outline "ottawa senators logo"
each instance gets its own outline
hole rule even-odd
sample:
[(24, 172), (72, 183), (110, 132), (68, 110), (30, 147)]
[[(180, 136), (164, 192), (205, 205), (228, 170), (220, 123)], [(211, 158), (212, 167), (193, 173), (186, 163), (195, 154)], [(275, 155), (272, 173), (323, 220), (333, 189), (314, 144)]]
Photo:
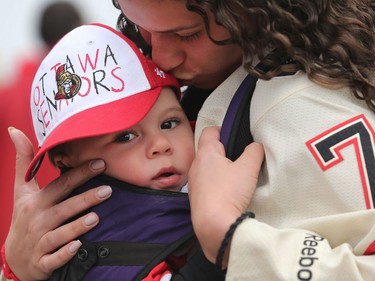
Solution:
[(74, 97), (78, 92), (81, 86), (81, 80), (79, 76), (66, 71), (65, 67), (65, 63), (57, 69), (56, 74), (56, 79), (58, 92), (55, 95), (55, 100), (66, 99), (70, 99)]

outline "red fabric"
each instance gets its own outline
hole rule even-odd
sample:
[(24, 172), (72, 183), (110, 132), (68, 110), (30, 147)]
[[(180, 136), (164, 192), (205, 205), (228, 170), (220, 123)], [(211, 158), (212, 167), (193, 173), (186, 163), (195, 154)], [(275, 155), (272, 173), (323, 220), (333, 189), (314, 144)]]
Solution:
[(144, 281), (159, 281), (165, 276), (169, 274), (171, 274), (171, 266), (165, 261), (163, 261), (154, 268), (151, 271), (148, 276), (141, 280)]
[(167, 260), (160, 263), (150, 271), (149, 275), (143, 279), (141, 280), (144, 281), (165, 281), (170, 280), (172, 276), (172, 272), (176, 271), (183, 266), (186, 262), (186, 256), (178, 257), (172, 255), (167, 258)]
[(3, 245), (1, 251), (1, 256), (4, 262), (2, 266), (2, 272), (4, 276), (8, 279), (13, 279), (15, 281), (21, 281), (21, 280), (17, 278), (17, 277), (11, 270), (9, 266), (6, 261), (5, 256), (5, 245)]
[(375, 255), (375, 240), (366, 250), (364, 254), (365, 255)]
[[(30, 138), (36, 148), (37, 146), (33, 131), (30, 115), (29, 103), (30, 91), (33, 78), (39, 64), (39, 60), (29, 61), (24, 62), (20, 72), (13, 83), (4, 87), (0, 88), (0, 157), (2, 164), (0, 170), (0, 186), (1, 190), (0, 203), (0, 245), (4, 244), (7, 233), (10, 225), (13, 206), (13, 185), (15, 174), (15, 150), (8, 133), (8, 127), (11, 126), (21, 130)], [(58, 170), (53, 167), (48, 161), (45, 160), (38, 175), (38, 182), (42, 187), (58, 175)], [(3, 260), (0, 260), (1, 265)]]

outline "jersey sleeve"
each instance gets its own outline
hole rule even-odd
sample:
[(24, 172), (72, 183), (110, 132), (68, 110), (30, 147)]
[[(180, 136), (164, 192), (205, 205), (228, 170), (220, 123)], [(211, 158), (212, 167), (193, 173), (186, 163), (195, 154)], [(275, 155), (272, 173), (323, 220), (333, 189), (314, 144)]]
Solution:
[(293, 228), (278, 229), (254, 219), (247, 219), (239, 226), (234, 235), (231, 246), (227, 276), (227, 281), (236, 280), (323, 280), (360, 281), (373, 280), (375, 275), (375, 246), (374, 242), (375, 230), (375, 211), (371, 210), (335, 215), (308, 221)]

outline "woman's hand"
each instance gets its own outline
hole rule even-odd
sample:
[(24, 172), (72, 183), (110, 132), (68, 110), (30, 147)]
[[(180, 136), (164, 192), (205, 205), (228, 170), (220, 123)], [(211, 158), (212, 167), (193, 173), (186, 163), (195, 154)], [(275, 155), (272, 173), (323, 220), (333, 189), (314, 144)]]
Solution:
[(96, 188), (74, 197), (64, 200), (74, 188), (105, 170), (105, 163), (101, 160), (93, 161), (66, 173), (55, 180), (41, 190), (39, 188), (35, 179), (25, 183), (24, 178), (26, 170), (33, 157), (33, 149), (31, 143), (22, 132), (10, 127), (9, 133), (16, 149), (16, 174), (14, 190), (14, 206), (11, 226), (5, 244), (5, 251), (6, 259), (11, 269), (16, 276), (23, 281), (32, 280), (46, 280), (55, 269), (62, 266), (74, 256), (81, 244), (80, 241), (75, 241), (76, 237), (88, 231), (96, 225), (99, 221), (96, 214), (90, 213), (67, 224), (63, 225), (65, 221), (75, 216), (88, 208), (97, 204), (110, 197), (111, 189), (105, 186)]
[(224, 237), (230, 226), (247, 208), (255, 190), (261, 165), (263, 161), (264, 155), (262, 145), (255, 143), (250, 144), (239, 158), (234, 162), (225, 157), (225, 151), (220, 139), (220, 131), (219, 127), (209, 127), (204, 129), (200, 138), (196, 155), (189, 173), (189, 192), (193, 226), (205, 254), (210, 261), (215, 262), (218, 250)]

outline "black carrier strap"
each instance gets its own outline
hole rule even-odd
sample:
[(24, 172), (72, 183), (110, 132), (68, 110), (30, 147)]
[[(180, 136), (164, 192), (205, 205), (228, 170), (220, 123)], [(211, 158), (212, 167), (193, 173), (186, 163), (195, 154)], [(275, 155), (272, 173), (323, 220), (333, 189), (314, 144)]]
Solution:
[(164, 260), (181, 246), (195, 238), (194, 232), (189, 234), (170, 244), (141, 243), (136, 242), (114, 241), (91, 242), (83, 239), (83, 244), (74, 258), (62, 268), (55, 272), (49, 280), (50, 281), (78, 281), (82, 280), (87, 272), (94, 266), (122, 266), (143, 265), (144, 267), (142, 271), (138, 273), (137, 278), (133, 279), (136, 281), (141, 280), (148, 275), (151, 270), (157, 265)]
[(225, 281), (225, 274), (223, 271), (219, 271), (215, 265), (209, 261), (207, 259), (204, 254), (202, 250), (198, 250), (176, 274), (172, 277), (172, 281)]
[(196, 239), (194, 233), (190, 233), (189, 235), (185, 236), (173, 243), (168, 245), (160, 252), (156, 255), (152, 256), (154, 257), (148, 260), (146, 264), (147, 264), (144, 268), (138, 275), (138, 276), (135, 280), (135, 281), (139, 281), (146, 277), (154, 267), (164, 260), (175, 251), (180, 247), (186, 243), (193, 240), (194, 239)]
[[(146, 277), (153, 268), (186, 243), (191, 241), (196, 238), (192, 232), (171, 244), (156, 244), (115, 241), (94, 242), (84, 241), (79, 251), (72, 261), (53, 274), (49, 281), (78, 281), (82, 280), (87, 272), (94, 266), (102, 266), (106, 265), (115, 266), (121, 266), (144, 265), (143, 269), (133, 281), (139, 281)], [(202, 251), (200, 249), (195, 252), (172, 278), (172, 281), (225, 281), (225, 274), (217, 269), (215, 265), (207, 260)]]

